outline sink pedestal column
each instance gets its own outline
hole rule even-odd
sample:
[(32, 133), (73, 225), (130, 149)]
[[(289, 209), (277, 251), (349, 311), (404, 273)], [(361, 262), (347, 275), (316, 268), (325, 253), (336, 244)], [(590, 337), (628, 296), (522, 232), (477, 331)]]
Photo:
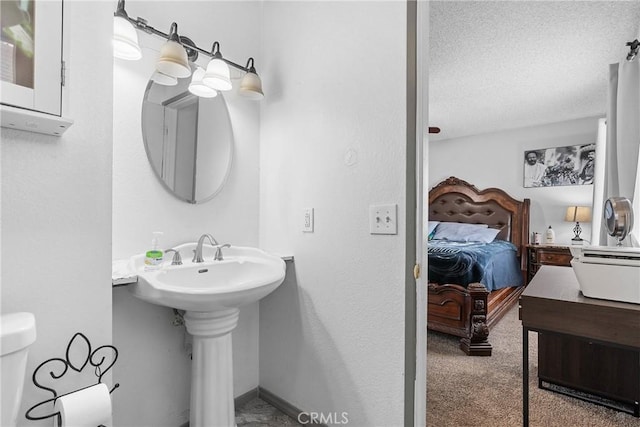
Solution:
[(196, 312), (188, 311), (184, 317), (187, 330), (193, 337), (193, 346), (190, 409), (190, 427), (231, 427), (235, 426), (233, 387), (232, 344), (231, 331), (237, 326), (239, 311), (238, 307), (211, 312)]

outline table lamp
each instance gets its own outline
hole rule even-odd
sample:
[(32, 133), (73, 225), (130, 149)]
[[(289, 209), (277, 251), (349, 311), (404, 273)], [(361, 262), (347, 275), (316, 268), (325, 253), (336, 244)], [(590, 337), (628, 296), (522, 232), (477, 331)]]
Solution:
[(573, 227), (574, 236), (572, 239), (572, 244), (578, 245), (583, 243), (583, 240), (580, 236), (582, 229), (580, 226), (580, 222), (589, 222), (591, 219), (591, 208), (583, 206), (571, 206), (567, 208), (565, 217), (565, 221), (570, 222), (575, 222), (576, 224), (574, 228)]

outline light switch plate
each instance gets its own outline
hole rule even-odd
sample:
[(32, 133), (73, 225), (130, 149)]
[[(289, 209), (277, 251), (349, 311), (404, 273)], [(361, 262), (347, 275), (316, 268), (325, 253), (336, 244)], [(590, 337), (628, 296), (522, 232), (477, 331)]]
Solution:
[(397, 204), (387, 204), (383, 205), (370, 205), (369, 212), (370, 234), (389, 234), (393, 235), (397, 234)]
[(312, 208), (304, 208), (303, 211), (303, 220), (302, 231), (305, 232), (312, 233), (314, 230), (314, 209)]

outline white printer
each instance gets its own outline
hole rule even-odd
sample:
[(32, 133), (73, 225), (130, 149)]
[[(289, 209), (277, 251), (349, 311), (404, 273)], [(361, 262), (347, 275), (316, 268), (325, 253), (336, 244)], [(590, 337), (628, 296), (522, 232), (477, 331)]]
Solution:
[(574, 257), (571, 264), (578, 280), (582, 293), (587, 297), (640, 304), (640, 248), (632, 247), (586, 246), (581, 247), (571, 247), (571, 252)]

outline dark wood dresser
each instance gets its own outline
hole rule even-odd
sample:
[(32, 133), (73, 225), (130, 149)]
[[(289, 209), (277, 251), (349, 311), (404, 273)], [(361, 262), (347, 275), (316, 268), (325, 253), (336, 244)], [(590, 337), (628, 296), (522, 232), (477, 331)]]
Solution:
[(538, 383), (540, 387), (627, 412), (640, 418), (640, 305), (584, 297), (580, 291), (578, 282), (571, 268), (544, 265), (520, 296), (520, 317), (523, 327), (523, 402), (524, 426), (528, 424), (528, 331), (538, 331)]
[(570, 262), (572, 258), (569, 246), (556, 244), (529, 244), (527, 247), (527, 284), (531, 281), (533, 277), (542, 265), (565, 266), (570, 266)]

